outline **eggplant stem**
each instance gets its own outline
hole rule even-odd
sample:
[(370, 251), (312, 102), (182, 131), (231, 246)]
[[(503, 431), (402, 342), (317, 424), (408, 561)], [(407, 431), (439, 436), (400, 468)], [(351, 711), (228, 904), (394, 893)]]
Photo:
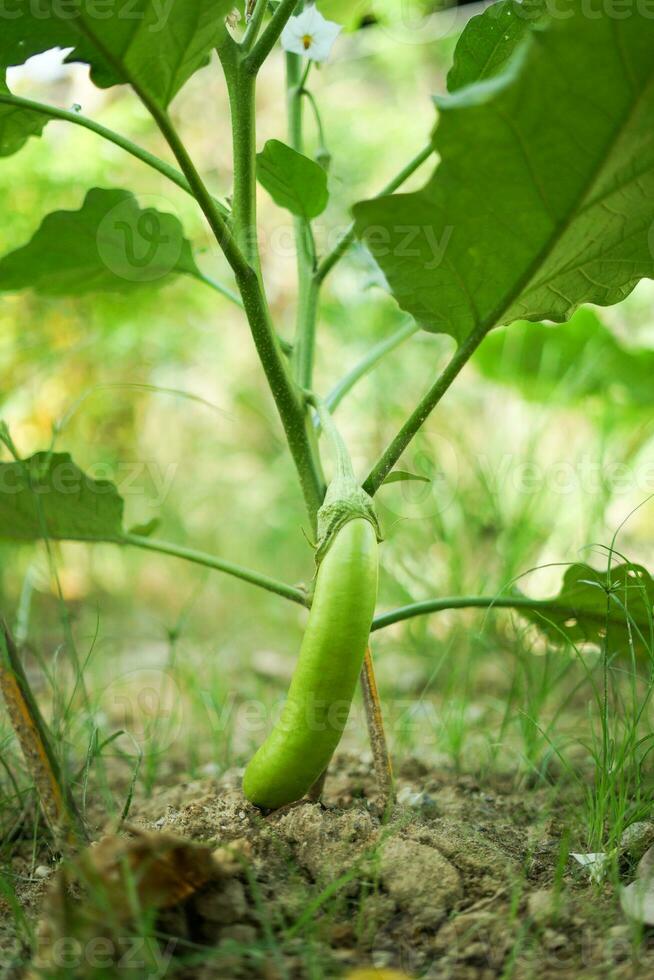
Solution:
[(361, 676), (361, 684), (369, 738), (373, 757), (373, 763), (378, 789), (384, 810), (394, 799), (394, 779), (392, 763), (385, 732), (381, 702), (376, 681), (371, 647), (367, 646)]

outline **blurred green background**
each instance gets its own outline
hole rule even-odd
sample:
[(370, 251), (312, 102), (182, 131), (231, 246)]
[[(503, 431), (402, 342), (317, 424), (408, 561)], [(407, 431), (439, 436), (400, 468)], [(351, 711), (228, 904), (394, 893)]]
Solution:
[[(652, 283), (645, 283), (618, 309), (582, 314), (576, 328), (511, 328), (492, 336), (402, 460), (401, 468), (422, 472), (431, 482), (383, 487), (378, 498), (385, 535), (379, 609), (433, 596), (495, 594), (517, 578), (531, 595), (555, 593), (566, 562), (584, 559), (603, 567), (613, 532), (628, 517), (616, 544), (621, 553), (652, 568), (654, 468), (652, 429)], [(241, 311), (203, 285), (183, 279), (130, 294), (52, 300), (28, 293), (0, 297), (0, 409), (23, 456), (55, 443), (93, 474), (113, 478), (127, 501), (126, 526), (160, 518), (157, 536), (220, 555), (293, 583), (308, 580), (314, 572), (302, 502), (289, 454)], [(303, 610), (235, 580), (173, 559), (112, 547), (0, 545), (0, 607), (24, 642), (29, 673), (63, 749), (78, 765), (89, 752), (88, 778), (102, 788), (107, 808), (119, 811), (140, 758), (139, 793), (184, 774), (213, 774), (243, 763), (262, 735), (255, 705), (273, 709), (284, 695), (307, 615)], [(535, 631), (510, 615), (453, 612), (398, 625), (376, 635), (374, 647), (393, 749), (399, 758), (416, 753), (431, 764), (544, 780), (562, 756), (583, 768), (592, 758), (585, 741), (595, 730), (592, 657), (583, 667), (569, 650), (549, 650)], [(311, 87), (320, 105), (332, 155), (330, 207), (316, 231), (319, 246), (347, 222), (350, 204), (375, 192), (423, 146), (435, 122), (431, 94), (443, 91), (456, 33), (428, 22), (386, 24), (343, 36), (330, 63), (312, 74)], [(123, 152), (76, 127), (50, 122), (43, 137), (1, 163), (2, 189), (1, 251), (23, 245), (50, 210), (79, 207), (90, 186), (131, 188), (143, 202), (178, 214), (207, 274), (230, 285), (228, 270), (192, 200)], [(419, 333), (392, 354), (346, 398), (337, 416), (362, 477), (448, 357), (451, 340)], [(369, 348), (404, 322), (366, 255), (356, 248), (328, 280), (320, 315), (316, 387), (323, 396)], [(144, 109), (122, 88), (99, 93), (79, 66), (62, 69), (49, 57), (17, 74), (16, 93), (73, 106), (162, 155), (166, 153)], [(174, 104), (174, 116), (206, 180), (217, 194), (230, 194), (231, 164), (227, 100), (216, 63), (197, 74)], [(295, 299), (294, 260), (290, 222), (260, 190), (261, 246), (272, 308), (282, 336), (291, 337)], [(259, 143), (286, 135), (283, 59), (279, 53), (266, 65), (258, 91)], [(3, 715), (0, 749), (11, 774), (22, 784), (22, 766)], [(344, 746), (366, 751), (365, 729), (358, 705)], [(16, 805), (5, 771), (5, 820)], [(312, 118), (307, 112), (307, 150), (318, 147)], [(618, 691), (612, 723), (619, 729), (624, 715)], [(121, 729), (129, 731), (96, 753), (101, 742)], [(638, 723), (650, 728), (648, 706)]]

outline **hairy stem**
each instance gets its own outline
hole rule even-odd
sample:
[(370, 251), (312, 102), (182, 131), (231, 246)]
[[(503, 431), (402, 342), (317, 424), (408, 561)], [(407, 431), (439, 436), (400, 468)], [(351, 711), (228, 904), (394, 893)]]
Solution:
[(126, 534), (120, 543), (175, 557), (216, 570), (220, 571), (285, 598), (300, 605), (308, 606), (308, 598), (306, 593), (300, 589), (288, 585), (257, 572), (200, 551), (166, 542), (133, 534)]
[[(258, 270), (250, 264), (228, 225), (218, 211), (212, 198), (167, 114), (154, 104), (147, 104), (162, 133), (170, 145), (217, 240), (234, 272), (256, 348), (278, 410), (298, 473), (308, 513), (315, 531), (317, 512), (324, 494), (324, 486), (316, 466), (305, 424), (304, 406), (299, 392), (289, 376), (283, 353), (272, 322), (266, 297), (262, 287)], [(246, 172), (235, 177), (235, 184), (244, 185), (246, 177), (253, 184), (255, 177), (253, 168), (249, 166)], [(244, 166), (245, 156), (251, 157), (254, 152), (253, 146), (239, 151), (239, 159), (234, 162), (238, 168)], [(241, 133), (254, 144), (254, 127), (250, 126)], [(250, 240), (250, 247), (256, 247), (256, 234)], [(254, 196), (255, 188), (250, 187), (248, 194)], [(254, 90), (247, 96), (254, 99)]]
[(386, 449), (367, 477), (363, 485), (366, 491), (373, 496), (397, 462), (413, 438), (452, 384), (488, 332), (487, 328), (483, 326), (472, 332), (458, 348), (442, 373), (423, 398)]
[(234, 179), (233, 198), (233, 234), (248, 263), (260, 273), (260, 261), (257, 234), (256, 187), (256, 76), (244, 70), (244, 63), (239, 47), (228, 34), (218, 51), (226, 78), (231, 114)]

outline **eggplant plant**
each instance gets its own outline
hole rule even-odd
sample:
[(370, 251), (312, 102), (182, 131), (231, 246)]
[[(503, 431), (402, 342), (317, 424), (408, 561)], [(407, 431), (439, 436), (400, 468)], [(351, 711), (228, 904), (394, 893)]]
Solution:
[[(305, 154), (304, 109), (311, 106), (321, 134), (328, 127), (311, 88), (312, 74), (340, 40), (333, 3), (255, 0), (233, 12), (233, 0), (69, 0), (4, 0), (0, 14), (0, 68), (3, 74), (43, 51), (66, 49), (66, 61), (85, 64), (96, 87), (129, 86), (146, 109), (175, 160), (174, 165), (80, 112), (20, 97), (0, 82), (0, 156), (13, 154), (54, 120), (85, 128), (130, 154), (190, 195), (206, 219), (233, 281), (219, 284), (203, 274), (178, 218), (143, 206), (129, 189), (90, 188), (79, 210), (51, 212), (26, 244), (0, 259), (0, 293), (32, 289), (46, 295), (76, 295), (97, 290), (136, 291), (184, 274), (241, 306), (294, 463), (315, 545), (314, 587), (303, 590), (213, 555), (154, 538), (147, 528), (124, 529), (122, 501), (114, 485), (89, 477), (53, 445), (24, 459), (5, 425), (0, 435), (10, 457), (0, 464), (0, 537), (16, 541), (58, 540), (105, 541), (199, 563), (309, 608), (308, 624), (283, 715), (245, 771), (244, 792), (254, 803), (269, 809), (295, 801), (319, 784), (342, 733), (361, 667), (379, 780), (390, 775), (369, 649), (370, 633), (409, 618), (455, 608), (512, 608), (559, 640), (606, 642), (606, 629), (615, 626), (614, 648), (645, 644), (652, 618), (654, 583), (644, 568), (623, 563), (601, 573), (581, 563), (568, 569), (559, 596), (536, 601), (514, 590), (495, 596), (443, 597), (376, 614), (378, 555), (384, 544), (374, 499), (387, 481), (416, 478), (396, 468), (402, 455), (490, 331), (517, 321), (567, 323), (582, 304), (607, 306), (621, 302), (641, 279), (654, 277), (654, 17), (646, 4), (633, 0), (618, 5), (606, 0), (501, 0), (467, 22), (456, 48), (445, 91), (435, 96), (436, 120), (422, 147), (407, 150), (407, 165), (385, 186), (352, 204), (352, 221), (328, 251), (319, 254), (313, 226), (330, 202), (329, 154), (323, 145), (312, 158)], [(452, 337), (455, 351), (365, 476), (357, 476), (332, 414), (352, 386), (419, 329)], [(334, 269), (356, 244), (368, 250), (407, 321), (326, 395), (314, 390), (314, 363), (321, 318), (321, 290)], [(199, 69), (221, 71), (230, 98), (234, 188), (209, 186), (170, 111), (171, 101)], [(258, 244), (257, 183), (293, 218), (297, 261), (296, 331), (291, 342), (283, 341), (273, 316)], [(259, 146), (255, 95), (260, 71), (267, 60), (285, 57), (288, 133)], [(25, 691), (18, 650), (5, 638), (4, 691), (17, 674)], [(402, 193), (403, 184), (421, 168), (430, 172), (420, 189)], [(134, 235), (150, 246), (143, 261), (135, 255)], [(324, 475), (328, 456), (333, 457), (329, 484)], [(206, 125), (226, 128), (226, 120), (214, 119)], [(46, 739), (42, 722), (33, 738)]]

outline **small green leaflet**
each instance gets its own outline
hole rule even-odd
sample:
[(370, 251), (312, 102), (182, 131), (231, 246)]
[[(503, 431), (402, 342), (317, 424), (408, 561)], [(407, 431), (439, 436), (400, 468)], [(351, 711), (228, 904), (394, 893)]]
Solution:
[(177, 273), (200, 276), (182, 226), (175, 216), (151, 208), (141, 209), (131, 192), (96, 188), (89, 191), (80, 210), (54, 212), (47, 216), (28, 244), (0, 258), (0, 293), (30, 288), (47, 295), (76, 295), (96, 291), (124, 291), (158, 283)]
[(474, 334), (478, 339), (494, 327), (521, 319), (566, 322), (581, 303), (612, 305), (626, 297), (640, 279), (654, 277), (654, 57), (654, 22), (635, 6), (626, 20), (611, 17), (600, 0), (564, 0), (566, 17), (557, 17), (544, 28), (531, 29), (498, 74), (466, 86), (438, 100), (441, 116), (433, 141), (442, 162), (424, 188), (416, 193), (390, 195), (355, 206), (356, 231), (374, 254), (399, 304), (428, 330), (450, 334), (461, 343)]
[(233, 5), (232, 0), (65, 0), (4, 0), (0, 38), (0, 69), (22, 64), (33, 55), (54, 48), (73, 48), (66, 61), (89, 63), (93, 82), (103, 88), (122, 83), (130, 84), (145, 98), (165, 108), (192, 74), (206, 63), (212, 51), (224, 34), (226, 17)]
[(75, 465), (69, 454), (40, 452), (28, 459), (0, 464), (0, 539), (31, 541), (43, 539), (93, 541), (120, 541), (123, 537), (122, 519), (123, 513), (123, 501), (113, 483), (105, 480), (94, 480)]
[(498, 383), (516, 388), (528, 400), (566, 403), (590, 397), (605, 398), (610, 391), (611, 403), (615, 408), (652, 408), (654, 404), (654, 350), (626, 347), (602, 323), (593, 309), (580, 308), (566, 325), (556, 326), (520, 321), (492, 332), (474, 355), (473, 363), (485, 377)]
[(145, 523), (135, 525), (128, 529), (128, 534), (145, 538), (152, 536), (159, 527), (161, 522), (160, 518), (154, 518)]
[(307, 219), (312, 219), (320, 215), (326, 208), (329, 196), (326, 172), (320, 165), (280, 141), (270, 140), (265, 145), (264, 150), (257, 155), (257, 179), (279, 206), (288, 210), (295, 215)]
[(589, 643), (604, 648), (606, 643), (608, 655), (629, 654), (632, 647), (637, 654), (654, 655), (654, 581), (646, 569), (637, 564), (623, 563), (612, 568), (609, 572), (597, 570), (586, 564), (574, 564), (566, 572), (561, 590), (555, 598), (538, 603), (533, 610), (519, 608), (518, 613), (532, 622), (556, 644), (568, 641), (574, 644)]
[(400, 470), (394, 470), (386, 477), (381, 486), (402, 482), (409, 482), (414, 481), (428, 483), (432, 482), (427, 477)]
[(452, 67), (447, 78), (448, 91), (453, 92), (468, 85), (499, 74), (513, 55), (517, 47), (528, 35), (531, 27), (542, 19), (545, 5), (542, 0), (501, 0), (487, 8), (468, 22), (456, 46)]
[[(0, 103), (0, 157), (10, 156), (22, 148), (30, 136), (40, 136), (48, 120), (46, 116), (26, 111), (15, 106)], [(7, 86), (0, 80), (0, 96), (9, 93)]]

